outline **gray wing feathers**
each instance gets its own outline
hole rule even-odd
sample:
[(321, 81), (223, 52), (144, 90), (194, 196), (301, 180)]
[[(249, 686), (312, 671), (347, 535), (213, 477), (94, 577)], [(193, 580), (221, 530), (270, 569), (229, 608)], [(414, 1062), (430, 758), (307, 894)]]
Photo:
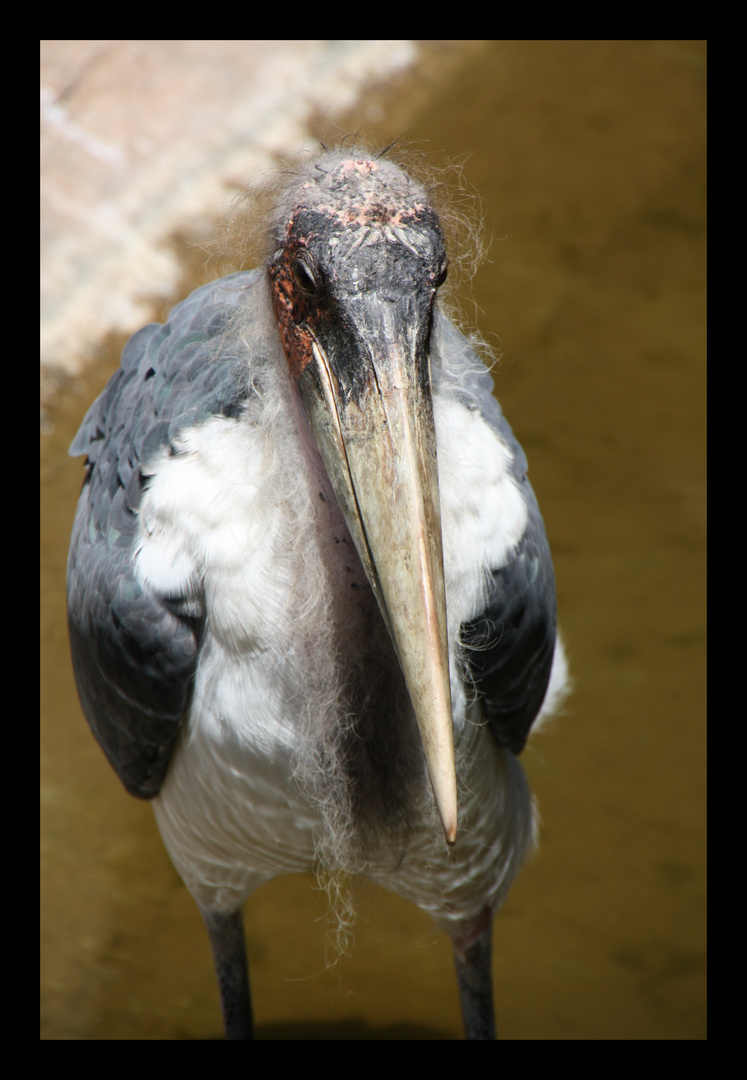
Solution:
[(489, 589), (485, 611), (462, 626), (460, 636), (465, 679), (474, 686), (481, 700), (492, 732), (499, 744), (518, 754), (523, 748), (531, 727), (542, 706), (550, 678), (557, 631), (556, 598), (553, 565), (545, 529), (536, 499), (527, 476), (527, 460), (493, 393), (493, 380), (471, 344), (444, 316), (437, 313), (434, 337), (434, 385), (479, 413), (493, 427), (511, 454), (511, 472), (529, 510), (524, 536), (504, 566), (491, 568)]
[(532, 491), (527, 482), (528, 494), (531, 498), (528, 525), (515, 553), (505, 566), (493, 569), (487, 605), (482, 614), (461, 627), (461, 639), (469, 677), (479, 691), (491, 730), (498, 743), (517, 755), (523, 749), (531, 727), (541, 708), (549, 682), (556, 642), (556, 599), (553, 567), (543, 522)]
[(133, 556), (138, 533), (138, 512), (148, 477), (148, 462), (165, 447), (176, 454), (178, 433), (212, 415), (237, 417), (246, 394), (246, 361), (231, 343), (231, 316), (243, 293), (256, 279), (255, 275), (235, 275), (230, 288), (218, 283), (196, 291), (173, 310), (167, 323), (147, 326), (132, 337), (123, 351), (122, 364), (87, 415), (70, 449), (71, 455), (87, 454), (87, 471), (73, 530), (68, 567), (68, 616), (73, 664), (80, 698), (90, 727), (129, 792), (147, 799), (157, 795), (189, 700), (204, 618), (199, 582), (188, 596), (158, 596), (136, 581)]

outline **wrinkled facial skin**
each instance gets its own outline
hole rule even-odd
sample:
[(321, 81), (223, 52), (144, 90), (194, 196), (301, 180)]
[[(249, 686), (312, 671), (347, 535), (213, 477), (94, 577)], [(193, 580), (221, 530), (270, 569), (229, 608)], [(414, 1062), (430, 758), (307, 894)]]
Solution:
[(315, 339), (324, 348), (345, 393), (359, 394), (362, 389), (360, 366), (351, 357), (371, 336), (383, 346), (381, 319), (405, 335), (411, 357), (427, 353), (435, 291), (445, 278), (446, 260), (439, 219), (420, 193), (410, 190), (403, 175), (396, 170), (392, 182), (377, 182), (381, 166), (374, 162), (349, 162), (325, 177), (321, 190), (309, 184), (308, 203), (302, 202), (291, 213), (281, 244), (269, 267), (274, 309), (291, 373), (296, 379), (312, 360), (312, 344)]

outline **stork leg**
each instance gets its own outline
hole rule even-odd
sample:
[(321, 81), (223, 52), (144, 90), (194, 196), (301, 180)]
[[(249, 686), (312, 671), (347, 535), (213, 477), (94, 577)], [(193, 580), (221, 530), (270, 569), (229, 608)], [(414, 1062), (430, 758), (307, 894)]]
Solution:
[(210, 940), (219, 988), (226, 1040), (249, 1040), (254, 1038), (246, 949), (241, 908), (235, 912), (227, 915), (201, 910), (202, 915)]
[(496, 1038), (493, 1001), (491, 965), (492, 918), (483, 933), (464, 947), (452, 939), (452, 944), (457, 976), (466, 1040), (492, 1040)]

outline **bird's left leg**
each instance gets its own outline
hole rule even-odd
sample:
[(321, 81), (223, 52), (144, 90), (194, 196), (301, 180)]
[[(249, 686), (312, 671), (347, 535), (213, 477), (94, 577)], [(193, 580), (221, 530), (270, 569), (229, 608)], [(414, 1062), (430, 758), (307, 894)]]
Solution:
[(216, 974), (218, 979), (226, 1040), (253, 1040), (254, 1035), (245, 940), (241, 909), (228, 915), (208, 911), (201, 909), (201, 913), (210, 938)]
[(487, 926), (475, 937), (470, 935), (468, 942), (452, 936), (452, 946), (457, 976), (466, 1040), (494, 1040), (496, 1036), (494, 1014), (491, 965), (492, 953), (492, 913), (488, 913)]

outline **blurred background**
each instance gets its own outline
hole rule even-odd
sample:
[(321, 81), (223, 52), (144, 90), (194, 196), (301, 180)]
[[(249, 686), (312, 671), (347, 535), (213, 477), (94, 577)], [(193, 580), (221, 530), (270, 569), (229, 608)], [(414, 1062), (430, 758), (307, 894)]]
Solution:
[[(522, 873), (496, 923), (494, 957), (498, 1035), (508, 1039), (705, 1039), (705, 42), (695, 41), (42, 41), (42, 798), (42, 1039), (219, 1039), (222, 1025), (208, 942), (196, 907), (169, 862), (149, 806), (127, 797), (88, 731), (75, 692), (67, 647), (64, 589), (67, 544), (84, 469), (66, 451), (87, 409), (116, 367), (125, 338), (149, 320), (160, 319), (198, 284), (221, 273), (218, 224), (234, 194), (278, 157), (352, 131), (377, 148), (398, 137), (427, 154), (435, 167), (455, 160), (481, 197), (491, 249), (461, 304), (465, 319), (496, 349), (495, 392), (525, 449), (555, 556), (560, 614), (576, 688), (564, 712), (522, 754), (544, 822), (538, 856)], [(359, 888), (355, 947), (334, 968), (325, 967), (325, 900), (312, 878), (290, 877), (263, 887), (244, 911), (259, 1038), (460, 1039), (461, 1023), (449, 944), (415, 908), (369, 885)]]

